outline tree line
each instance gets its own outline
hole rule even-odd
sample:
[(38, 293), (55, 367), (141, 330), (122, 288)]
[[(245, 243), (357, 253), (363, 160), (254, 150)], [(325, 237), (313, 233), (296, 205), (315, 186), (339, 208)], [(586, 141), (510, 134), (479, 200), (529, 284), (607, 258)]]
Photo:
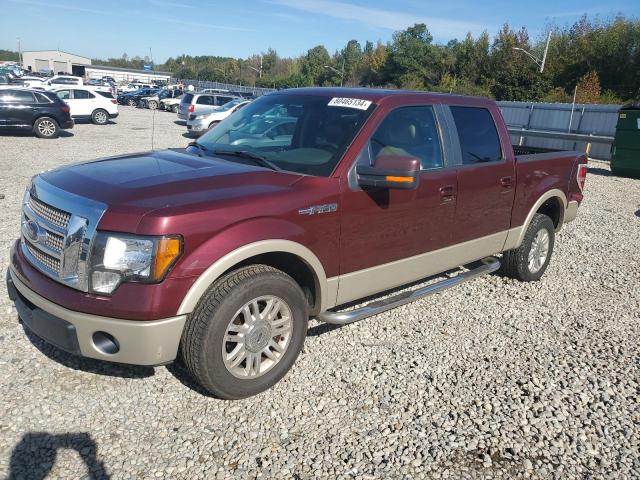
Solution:
[[(261, 87), (282, 88), (309, 86), (356, 86), (402, 88), (479, 95), (500, 100), (570, 102), (575, 92), (577, 103), (620, 103), (640, 97), (640, 20), (621, 16), (608, 19), (590, 19), (585, 15), (571, 26), (550, 26), (538, 39), (532, 39), (526, 28), (515, 29), (506, 23), (492, 39), (486, 31), (478, 36), (468, 34), (463, 40), (455, 39), (444, 45), (435, 43), (427, 25), (420, 23), (394, 33), (391, 40), (385, 43), (368, 41), (363, 44), (352, 39), (341, 49), (331, 54), (323, 44), (310, 48), (305, 54), (295, 57), (282, 57), (272, 48), (244, 59), (215, 56), (191, 56), (186, 54), (169, 58), (163, 65), (154, 65), (156, 70), (170, 71), (176, 78), (215, 81)], [(140, 68), (151, 60), (145, 57), (130, 57), (125, 54), (120, 58), (96, 59), (93, 63), (121, 67)], [(549, 31), (551, 38), (544, 72), (540, 73), (538, 65), (521, 50), (526, 50), (538, 58), (542, 57)]]

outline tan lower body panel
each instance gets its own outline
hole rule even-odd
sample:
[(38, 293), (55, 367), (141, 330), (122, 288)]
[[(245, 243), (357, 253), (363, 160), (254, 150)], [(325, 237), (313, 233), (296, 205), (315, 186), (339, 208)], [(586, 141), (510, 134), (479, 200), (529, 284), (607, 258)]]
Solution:
[(579, 206), (579, 203), (576, 201), (570, 201), (568, 204), (567, 208), (565, 211), (564, 219), (564, 223), (568, 223), (572, 221), (576, 218)]
[[(82, 356), (97, 359), (137, 365), (157, 365), (170, 362), (176, 358), (180, 340), (186, 319), (186, 315), (151, 321), (137, 321), (116, 319), (83, 313), (67, 309), (50, 301), (31, 290), (10, 270), (11, 278), (14, 285), (21, 295), (38, 308), (56, 317), (64, 320), (72, 324), (76, 330), (78, 342)], [(114, 354), (106, 354), (97, 349), (92, 337), (95, 332), (105, 332), (117, 339), (121, 350)]]
[[(440, 273), (502, 251), (509, 231), (504, 231), (498, 233), (416, 256), (346, 274), (339, 277), (338, 295), (335, 304), (329, 308), (359, 299)], [(329, 280), (333, 281), (335, 277)]]

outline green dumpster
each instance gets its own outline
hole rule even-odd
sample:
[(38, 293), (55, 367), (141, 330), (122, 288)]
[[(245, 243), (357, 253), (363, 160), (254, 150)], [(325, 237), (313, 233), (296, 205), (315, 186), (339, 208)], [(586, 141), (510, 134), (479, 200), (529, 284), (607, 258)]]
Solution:
[(612, 148), (611, 169), (614, 174), (622, 176), (627, 176), (635, 178), (640, 178), (640, 104), (634, 104), (622, 107), (619, 113), (614, 142)]

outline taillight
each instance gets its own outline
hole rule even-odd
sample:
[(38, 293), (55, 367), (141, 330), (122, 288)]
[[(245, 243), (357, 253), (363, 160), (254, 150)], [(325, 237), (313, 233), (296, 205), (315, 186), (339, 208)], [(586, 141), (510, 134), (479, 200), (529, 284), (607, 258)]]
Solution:
[(586, 164), (580, 164), (578, 165), (577, 176), (577, 183), (580, 189), (580, 191), (583, 191), (586, 180), (587, 173), (588, 169)]
[(193, 105), (189, 105), (188, 110), (188, 112), (194, 112), (195, 110), (195, 106)]
[(116, 99), (111, 99), (111, 103), (116, 104), (118, 103)]
[(70, 108), (69, 106), (65, 104), (66, 105), (61, 106), (61, 110), (66, 113), (70, 112)]

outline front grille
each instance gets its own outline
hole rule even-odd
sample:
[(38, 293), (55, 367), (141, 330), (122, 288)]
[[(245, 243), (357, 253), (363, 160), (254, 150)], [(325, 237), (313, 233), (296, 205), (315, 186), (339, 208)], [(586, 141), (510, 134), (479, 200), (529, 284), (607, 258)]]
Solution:
[(88, 260), (91, 242), (100, 219), (106, 210), (106, 205), (59, 189), (44, 181), (40, 176), (36, 176), (25, 194), (23, 209), (21, 244), (21, 251), (28, 262), (45, 275), (67, 286), (83, 291), (88, 291)]
[(51, 232), (46, 232), (46, 245), (53, 250), (57, 252), (62, 252), (64, 245), (64, 237)]
[(61, 228), (66, 229), (72, 214), (51, 206), (31, 196), (29, 198), (29, 205), (35, 213), (49, 222)]
[(39, 262), (52, 272), (59, 275), (60, 269), (60, 260), (46, 253), (35, 248), (27, 242), (25, 242), (27, 248), (33, 257)]

